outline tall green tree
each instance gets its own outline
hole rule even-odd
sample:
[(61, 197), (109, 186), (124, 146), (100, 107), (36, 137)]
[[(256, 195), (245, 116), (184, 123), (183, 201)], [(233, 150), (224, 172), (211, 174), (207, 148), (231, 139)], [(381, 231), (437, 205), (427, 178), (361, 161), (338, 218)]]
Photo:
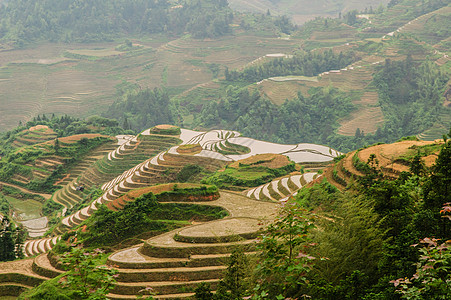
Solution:
[(16, 251), (15, 234), (16, 232), (14, 226), (10, 220), (8, 216), (3, 216), (0, 225), (0, 261), (10, 261), (16, 259)]
[[(430, 222), (431, 226), (428, 226), (423, 233), (424, 236), (431, 236), (449, 239), (451, 236), (450, 229), (451, 227), (449, 223), (441, 217), (439, 211), (443, 204), (451, 202), (451, 140), (447, 140), (440, 152), (432, 169), (432, 174), (426, 181), (424, 185), (424, 196), (423, 213), (432, 217), (435, 222)], [(448, 136), (451, 137), (451, 130)]]

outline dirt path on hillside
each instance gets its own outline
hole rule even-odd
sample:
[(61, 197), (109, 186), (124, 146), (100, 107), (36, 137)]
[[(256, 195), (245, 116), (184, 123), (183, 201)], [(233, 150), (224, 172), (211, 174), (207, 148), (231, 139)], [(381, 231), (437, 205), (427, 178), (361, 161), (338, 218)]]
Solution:
[(12, 187), (17, 189), (25, 193), (36, 195), (39, 195), (43, 197), (47, 200), (51, 198), (52, 195), (50, 194), (41, 193), (33, 192), (24, 188), (13, 184), (2, 182), (0, 182), (0, 185), (4, 185)]

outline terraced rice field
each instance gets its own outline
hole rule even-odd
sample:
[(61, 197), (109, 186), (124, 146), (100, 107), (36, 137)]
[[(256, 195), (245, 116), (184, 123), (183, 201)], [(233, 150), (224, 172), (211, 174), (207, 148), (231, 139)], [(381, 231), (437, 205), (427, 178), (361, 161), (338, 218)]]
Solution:
[[(280, 161), (279, 157), (269, 153), (281, 153), (297, 162), (328, 162), (341, 153), (327, 147), (310, 144), (288, 145), (281, 145), (259, 141), (247, 138), (240, 138), (238, 132), (219, 130), (207, 132), (198, 132), (181, 128), (180, 138), (183, 145), (200, 145), (203, 149), (200, 153), (184, 155), (177, 151), (178, 146), (174, 146), (138, 164), (102, 185), (102, 189), (105, 193), (86, 207), (62, 220), (62, 224), (56, 231), (60, 233), (79, 224), (93, 213), (99, 204), (108, 204), (113, 209), (121, 207), (124, 203), (118, 200), (119, 207), (114, 201), (133, 189), (144, 187), (153, 184), (167, 182), (169, 177), (164, 173), (182, 170), (183, 165), (195, 163), (213, 171), (219, 169), (224, 166), (225, 162), (247, 158), (249, 162), (254, 161), (249, 157), (258, 154), (275, 158), (267, 163), (273, 167), (286, 164), (288, 160)], [(54, 195), (54, 200), (69, 208), (81, 200), (74, 192), (81, 181), (89, 182), (87, 175), (92, 173), (86, 173), (79, 179), (73, 181)], [(226, 156), (217, 152), (219, 148), (211, 147), (225, 140), (229, 141), (233, 144), (246, 145), (250, 150), (248, 154), (232, 155)], [(105, 159), (105, 163), (120, 161), (127, 150), (131, 156), (135, 145), (139, 140), (135, 137), (108, 154)], [(139, 135), (142, 140), (152, 138), (151, 130), (146, 130)], [(295, 188), (297, 184), (287, 187), (286, 195)], [(164, 135), (158, 135), (157, 138), (162, 139)]]
[(354, 112), (346, 119), (340, 122), (341, 126), (338, 130), (338, 134), (349, 136), (354, 136), (358, 128), (366, 134), (369, 133), (375, 133), (378, 127), (382, 126), (384, 119), (382, 111), (378, 103), (378, 93), (369, 91), (364, 93), (360, 100), (352, 102), (358, 107), (358, 110)]
[(283, 202), (288, 200), (290, 196), (296, 195), (298, 190), (304, 186), (311, 182), (318, 177), (318, 173), (311, 172), (309, 173), (292, 175), (274, 180), (268, 183), (255, 188), (250, 189), (243, 192), (244, 195), (251, 198), (259, 200), (274, 201), (279, 201)]
[[(220, 206), (229, 211), (229, 216), (224, 219), (187, 227), (152, 238), (139, 245), (121, 250), (110, 256), (108, 263), (118, 269), (119, 273), (118, 283), (108, 297), (112, 299), (123, 299), (137, 294), (140, 289), (150, 286), (158, 292), (157, 299), (192, 297), (195, 286), (201, 281), (211, 282), (214, 289), (219, 279), (232, 250), (237, 247), (244, 247), (247, 254), (252, 255), (259, 230), (273, 218), (278, 206), (272, 201), (283, 200), (316, 177), (315, 172), (284, 177), (247, 192), (253, 200), (241, 195), (220, 191), (220, 197), (206, 197), (201, 200), (183, 200), (194, 204)], [(183, 155), (178, 152), (175, 146), (133, 167), (101, 186), (106, 193), (86, 207), (65, 218), (55, 233), (61, 233), (82, 223), (97, 209), (97, 205), (103, 203), (112, 209), (121, 209), (125, 203), (148, 191), (160, 192), (172, 188), (174, 184), (146, 187), (150, 184), (158, 183), (160, 176), (170, 169), (179, 169), (184, 165), (194, 161), (198, 164), (216, 164), (216, 168), (224, 167), (224, 156), (214, 151), (221, 147), (230, 147), (223, 140), (241, 141), (238, 132), (219, 130), (208, 132), (199, 132), (182, 129), (179, 137), (184, 145), (202, 145), (204, 153)], [(287, 155), (308, 150), (304, 155), (321, 155), (330, 160), (339, 153), (327, 147), (307, 144), (291, 145), (279, 145), (243, 138), (252, 153), (266, 153), (254, 158), (247, 158), (246, 162), (250, 164), (264, 157), (269, 167), (281, 167), (289, 161), (283, 156), (270, 154), (271, 150), (277, 149)], [(19, 272), (20, 279), (13, 277), (0, 278), (0, 292), (2, 286), (9, 285), (21, 291), (62, 273), (52, 259), (44, 253), (31, 260), (24, 260)], [(137, 149), (136, 145), (153, 138), (151, 129), (140, 134), (141, 141), (136, 137), (121, 138), (123, 144), (105, 156), (108, 161), (125, 159), (127, 153), (131, 154)], [(26, 241), (24, 247), (26, 256), (32, 256), (49, 251), (58, 240), (59, 236)], [(54, 195), (56, 200), (68, 207), (78, 202), (81, 198), (76, 193), (76, 187), (84, 177), (82, 176), (68, 184)], [(2, 265), (1, 273), (10, 273), (14, 265)], [(183, 188), (193, 184), (179, 184)], [(158, 135), (158, 139), (164, 139), (165, 135)], [(140, 187), (147, 188), (135, 190)]]
[(257, 88), (274, 103), (278, 105), (282, 104), (288, 99), (293, 99), (300, 92), (307, 96), (311, 87), (325, 87), (331, 85), (354, 95), (363, 94), (359, 98), (353, 101), (356, 106), (356, 111), (352, 112), (348, 117), (340, 121), (340, 127), (337, 133), (353, 137), (358, 127), (366, 133), (372, 133), (376, 132), (377, 128), (383, 125), (384, 119), (382, 111), (378, 103), (378, 94), (374, 89), (368, 87), (372, 81), (376, 66), (383, 62), (383, 58), (379, 56), (368, 56), (342, 70), (333, 70), (320, 74), (319, 79), (313, 80), (311, 79), (299, 81), (288, 81), (276, 82), (272, 80), (264, 80), (257, 84)]
[(13, 143), (13, 147), (18, 148), (29, 145), (39, 144), (47, 141), (55, 139), (57, 135), (53, 130), (44, 125), (37, 125), (21, 132)]
[(274, 81), (270, 80), (265, 80), (259, 84), (257, 88), (261, 91), (260, 92), (272, 102), (277, 105), (282, 105), (286, 100), (290, 100), (296, 97), (298, 93), (305, 84), (301, 81), (279, 82)]
[[(109, 256), (107, 264), (117, 269), (119, 275), (114, 288), (108, 296), (109, 299), (125, 299), (134, 298), (142, 288), (152, 287), (157, 294), (155, 299), (180, 299), (192, 297), (194, 293), (194, 289), (202, 280), (211, 283), (214, 290), (225, 269), (229, 257), (233, 249), (240, 248), (248, 255), (254, 255), (256, 238), (261, 228), (273, 219), (277, 210), (277, 205), (273, 203), (252, 200), (236, 194), (221, 192), (219, 200), (198, 202), (194, 204), (219, 206), (226, 209), (230, 215), (224, 219), (208, 222), (179, 229), (148, 239), (142, 244), (120, 250)], [(0, 273), (0, 294), (6, 286), (17, 295), (22, 291), (28, 289), (63, 273), (55, 258), (43, 253), (35, 258), (1, 264)], [(47, 251), (57, 242), (58, 237), (29, 241), (24, 246), (26, 255)]]
[[(354, 151), (347, 154), (345, 158), (332, 166), (327, 168), (324, 175), (329, 182), (340, 189), (344, 189), (348, 184), (365, 175), (356, 168), (356, 156), (360, 162), (366, 163), (371, 155), (374, 154), (379, 163), (379, 167), (384, 175), (392, 178), (396, 178), (404, 171), (409, 171), (409, 163), (403, 161), (412, 157), (418, 152), (417, 147), (429, 147), (429, 151), (433, 152), (422, 157), (425, 166), (430, 167), (435, 163), (440, 146), (444, 142), (441, 140), (435, 141), (403, 141), (392, 144), (385, 144), (373, 146), (359, 151)], [(435, 153), (433, 149), (436, 149)]]
[(313, 32), (309, 40), (312, 41), (324, 42), (333, 43), (345, 43), (354, 40), (357, 33), (356, 28), (350, 26), (345, 24), (341, 24), (339, 28), (333, 27), (333, 31)]
[(119, 55), (124, 54), (124, 52), (113, 50), (115, 49), (79, 49), (77, 50), (71, 50), (67, 51), (68, 53), (73, 54), (84, 56), (99, 57), (103, 57)]
[(5, 197), (14, 209), (15, 214), (15, 218), (21, 220), (28, 220), (37, 218), (41, 217), (41, 212), (43, 204), (42, 203), (35, 200), (30, 200), (32, 199), (24, 200), (18, 199), (11, 197), (7, 196)]
[[(167, 86), (175, 93), (179, 93), (198, 85), (210, 82), (213, 76), (207, 65), (213, 63), (232, 68), (237, 68), (267, 53), (290, 52), (297, 47), (297, 40), (282, 40), (275, 37), (262, 37), (236, 34), (236, 36), (215, 40), (198, 41), (184, 38), (167, 42), (156, 39), (140, 41), (144, 49), (119, 55), (113, 50), (118, 44), (108, 43), (88, 45), (43, 45), (33, 49), (6, 51), (0, 51), (0, 124), (0, 132), (15, 127), (19, 121), (27, 121), (38, 114), (47, 113), (65, 114), (71, 112), (79, 118), (103, 112), (115, 99), (115, 86), (123, 81), (137, 83), (144, 88)], [(95, 60), (72, 58), (68, 60), (63, 57), (66, 51), (82, 55), (97, 56)], [(197, 66), (190, 64), (191, 60), (200, 60), (201, 64)]]
[[(409, 167), (395, 162), (398, 158), (409, 153), (412, 155), (415, 153), (415, 150), (409, 150), (413, 146), (421, 146), (437, 144), (443, 144), (443, 141), (438, 140), (437, 142), (433, 141), (406, 141), (398, 142), (394, 144), (387, 144), (379, 145), (364, 149), (358, 152), (358, 156), (361, 161), (366, 162), (369, 158), (371, 154), (375, 154), (378, 160), (379, 160), (379, 164), (382, 169), (390, 169), (394, 172), (399, 174), (403, 171), (408, 171)], [(427, 165), (428, 168), (432, 165)]]

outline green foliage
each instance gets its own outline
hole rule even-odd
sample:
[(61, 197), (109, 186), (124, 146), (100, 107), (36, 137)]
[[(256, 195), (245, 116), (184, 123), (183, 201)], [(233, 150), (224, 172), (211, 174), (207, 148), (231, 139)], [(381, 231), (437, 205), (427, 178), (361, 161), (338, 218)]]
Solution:
[(17, 258), (23, 258), (23, 254), (22, 247), (26, 235), (25, 230), (21, 227), (17, 228), (10, 220), (8, 216), (4, 216), (0, 215), (0, 261), (9, 261), (13, 260)]
[(379, 94), (383, 112), (387, 120), (383, 130), (385, 135), (392, 136), (405, 136), (417, 134), (431, 126), (436, 119), (439, 112), (441, 110), (443, 90), (448, 80), (448, 76), (435, 64), (427, 61), (418, 65), (412, 61), (411, 57), (407, 57), (405, 61), (394, 61), (386, 60), (385, 64), (375, 76), (375, 82), (379, 90)]
[(145, 231), (157, 231), (164, 232), (174, 228), (173, 225), (157, 221), (151, 220), (145, 216), (157, 205), (155, 195), (151, 194), (147, 196), (143, 196), (128, 204), (120, 211), (111, 211), (104, 205), (100, 206), (98, 210), (94, 213), (94, 217), (88, 219), (87, 223), (89, 230), (83, 239), (85, 243), (92, 246), (111, 245), (119, 243), (123, 240)]
[(352, 52), (336, 54), (330, 50), (322, 52), (314, 52), (298, 53), (291, 57), (285, 58), (277, 58), (259, 65), (246, 67), (242, 72), (232, 71), (226, 73), (226, 80), (231, 81), (238, 81), (257, 82), (270, 77), (294, 75), (307, 76), (315, 76), (323, 72), (342, 68), (347, 66), (358, 59), (355, 53)]
[(107, 299), (106, 295), (113, 287), (115, 281), (114, 277), (116, 271), (105, 266), (99, 266), (95, 261), (102, 252), (101, 250), (97, 249), (92, 252), (86, 252), (86, 250), (81, 247), (73, 247), (71, 251), (63, 255), (62, 262), (69, 271), (64, 279), (63, 277), (61, 281), (64, 288), (76, 290), (80, 299)]
[(194, 290), (195, 294), (194, 296), (196, 300), (212, 300), (214, 296), (212, 292), (211, 293), (211, 288), (209, 283), (201, 282), (198, 287)]
[(49, 216), (51, 215), (56, 211), (60, 210), (64, 208), (61, 204), (57, 203), (51, 199), (50, 199), (45, 202), (43, 207), (42, 209), (42, 213), (47, 216)]
[(6, 215), (8, 216), (10, 214), (11, 206), (7, 199), (3, 196), (5, 195), (0, 194), (0, 216), (2, 215)]
[(270, 168), (259, 165), (260, 161), (252, 165), (248, 165), (240, 164), (238, 168), (227, 167), (225, 170), (218, 171), (212, 175), (203, 179), (203, 182), (210, 184), (214, 184), (223, 188), (236, 186), (243, 187), (252, 187), (261, 185), (277, 177), (283, 176), (295, 171), (295, 164), (293, 163), (277, 168)]
[(165, 191), (160, 193), (156, 195), (158, 201), (175, 201), (181, 197), (196, 196), (211, 196), (212, 198), (216, 198), (219, 196), (218, 191), (219, 191), (217, 187), (213, 185), (207, 186), (203, 185), (199, 187), (185, 188), (179, 188), (176, 184), (173, 189), (174, 190), (169, 191)]
[(321, 206), (327, 211), (333, 209), (336, 198), (338, 197), (339, 191), (337, 188), (325, 180), (324, 180), (319, 184), (315, 184), (314, 186), (301, 189), (295, 197), (297, 203), (301, 204), (305, 208), (312, 209)]
[[(449, 244), (445, 243), (440, 244), (440, 240), (432, 238), (425, 238), (419, 241), (423, 246), (419, 248), (420, 256), (419, 260), (416, 264), (416, 271), (411, 278), (402, 278), (390, 281), (397, 288), (396, 292), (400, 294), (402, 299), (414, 299), (418, 300), (429, 299), (449, 299), (451, 296), (451, 248)], [(412, 246), (419, 246), (418, 243)]]
[(20, 299), (34, 300), (43, 299), (84, 299), (95, 300), (108, 299), (106, 296), (113, 287), (117, 271), (102, 265), (104, 258), (100, 249), (96, 249), (92, 251), (83, 248), (79, 245), (73, 244), (70, 250), (62, 256), (61, 262), (68, 272), (61, 275), (51, 280), (45, 282), (39, 286), (21, 295)]
[(2, 23), (0, 29), (0, 39), (16, 42), (18, 46), (34, 40), (40, 40), (72, 42), (83, 42), (110, 41), (115, 38), (139, 34), (168, 33), (177, 35), (188, 31), (194, 38), (212, 38), (222, 36), (231, 32), (230, 24), (233, 18), (233, 14), (228, 5), (227, 1), (218, 0), (210, 1), (185, 1), (182, 5), (174, 7), (173, 2), (156, 0), (146, 1), (137, 0), (101, 1), (84, 1), (74, 4), (70, 1), (43, 0), (36, 5), (26, 1), (15, 1), (6, 5), (1, 2), (0, 17)]
[(194, 165), (188, 164), (183, 167), (177, 175), (176, 179), (178, 183), (179, 182), (186, 182), (193, 178), (193, 177), (197, 175), (203, 171), (203, 168), (198, 165)]
[(407, 137), (403, 137), (396, 142), (407, 141), (419, 141), (418, 137), (414, 136), (405, 136)]
[[(125, 207), (119, 211), (111, 211), (103, 204), (94, 214), (94, 216), (85, 222), (89, 230), (85, 233), (81, 233), (81, 238), (84, 243), (93, 246), (110, 246), (119, 243), (125, 239), (132, 237), (144, 232), (149, 232), (162, 233), (176, 228), (184, 224), (182, 221), (196, 219), (194, 220), (204, 221), (222, 218), (228, 214), (221, 208), (207, 206), (172, 203), (159, 203), (154, 194), (150, 193), (141, 196), (134, 201), (127, 203)], [(187, 197), (196, 193), (199, 195), (207, 195), (211, 194), (211, 190), (206, 189), (181, 189), (170, 192), (158, 194), (158, 200), (163, 201), (170, 201), (171, 197), (180, 196)]]
[(319, 230), (316, 230), (312, 238), (318, 245), (314, 250), (317, 253), (322, 257), (327, 257), (327, 260), (316, 263), (314, 270), (315, 274), (320, 278), (325, 280), (332, 284), (339, 284), (341, 280), (345, 280), (347, 276), (351, 276), (354, 271), (358, 271), (370, 278), (365, 279), (376, 283), (379, 259), (381, 258), (384, 240), (384, 233), (380, 228), (380, 218), (368, 202), (361, 197), (356, 197), (350, 193), (336, 195), (334, 212), (334, 217), (330, 218), (319, 218), (317, 224)]
[(18, 299), (25, 300), (40, 300), (44, 299), (49, 300), (70, 300), (79, 298), (78, 292), (73, 290), (66, 289), (62, 289), (58, 281), (62, 279), (65, 275), (61, 275), (57, 277), (46, 281), (45, 281), (40, 285), (21, 294)]
[(25, 124), (27, 128), (38, 125), (46, 125), (57, 133), (58, 137), (62, 137), (79, 134), (90, 133), (98, 133), (108, 135), (117, 135), (126, 133), (124, 129), (120, 128), (117, 120), (94, 115), (89, 117), (84, 120), (66, 115), (60, 116), (59, 117), (54, 115), (50, 118), (47, 118), (44, 114), (43, 117), (37, 116)]
[(219, 186), (223, 188), (227, 186), (242, 186), (247, 187), (258, 186), (267, 182), (275, 177), (265, 169), (243, 169), (237, 170), (232, 168), (228, 168), (223, 171), (217, 172), (204, 180), (209, 184), (214, 184)]
[(0, 225), (1, 225), (0, 230), (0, 261), (8, 261), (13, 260), (16, 258), (15, 251), (15, 245), (13, 235), (13, 229), (14, 225), (12, 224), (7, 216), (3, 216)]
[[(233, 300), (242, 299), (246, 292), (247, 285), (247, 281), (249, 274), (249, 263), (247, 258), (242, 249), (236, 247), (233, 251), (229, 259), (228, 265), (224, 275), (224, 279), (219, 282), (216, 293), (213, 297), (209, 299), (224, 300)], [(204, 293), (202, 294), (199, 293), (199, 297), (201, 296), (205, 298), (202, 299), (208, 299), (208, 293), (207, 286), (200, 286), (197, 288), (204, 288), (200, 291)], [(199, 299), (197, 295), (198, 295), (196, 292), (196, 299)]]
[(426, 168), (422, 160), (421, 161), (421, 156), (419, 152), (413, 157), (413, 158), (410, 164), (410, 167), (409, 171), (413, 174), (417, 176), (425, 175), (424, 174)]
[(277, 106), (261, 97), (258, 93), (250, 94), (248, 88), (240, 88), (230, 86), (221, 97), (219, 102), (212, 101), (204, 105), (200, 114), (196, 119), (196, 126), (209, 127), (214, 127), (226, 124), (230, 128), (240, 131), (243, 135), (270, 141), (294, 144), (300, 141), (320, 144), (329, 141), (333, 135), (334, 128), (338, 128), (338, 119), (346, 116), (353, 108), (351, 101), (345, 94), (333, 88), (319, 88), (311, 90), (311, 96), (303, 97), (300, 93), (297, 98), (287, 101), (281, 106)]
[(429, 223), (433, 226), (424, 226), (423, 236), (431, 236), (445, 238), (449, 238), (451, 237), (449, 233), (451, 227), (448, 221), (447, 223), (440, 215), (439, 210), (443, 203), (449, 202), (449, 196), (451, 192), (451, 140), (448, 140), (441, 150), (435, 164), (432, 168), (432, 173), (430, 177), (428, 177), (424, 185), (424, 202), (422, 206), (423, 211), (430, 211), (436, 224), (441, 224), (437, 227), (433, 225), (434, 222)]
[(288, 297), (296, 298), (301, 296), (301, 286), (306, 284), (308, 280), (307, 275), (311, 270), (315, 257), (308, 255), (307, 251), (310, 246), (310, 240), (308, 233), (314, 228), (312, 215), (296, 203), (286, 203), (281, 209), (280, 213), (275, 222), (268, 226), (265, 233), (263, 233), (259, 247), (261, 251), (261, 258), (259, 263), (256, 268), (255, 278), (257, 283), (253, 291), (253, 297), (250, 299), (261, 299), (265, 297), (272, 299), (284, 299)]
[[(115, 118), (123, 122), (127, 120), (129, 127), (139, 131), (161, 124), (174, 124), (177, 117), (176, 108), (170, 103), (168, 93), (166, 91), (155, 88), (154, 90), (147, 89), (143, 90), (133, 90), (129, 91), (111, 105), (105, 115)], [(175, 128), (166, 133), (160, 130), (159, 133), (164, 134), (179, 134), (174, 131)], [(179, 128), (177, 132), (181, 132)]]

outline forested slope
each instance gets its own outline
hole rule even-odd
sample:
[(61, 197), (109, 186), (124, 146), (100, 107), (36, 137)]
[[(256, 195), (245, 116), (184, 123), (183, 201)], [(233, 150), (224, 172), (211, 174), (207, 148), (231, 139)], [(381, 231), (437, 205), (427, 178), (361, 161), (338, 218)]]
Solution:
[(68, 1), (46, 0), (33, 2), (25, 1), (9, 1), (0, 7), (0, 39), (16, 41), (20, 44), (34, 40), (43, 40), (71, 42), (75, 41), (88, 42), (109, 40), (122, 36), (137, 34), (150, 34), (155, 33), (180, 34), (186, 31), (199, 38), (222, 36), (230, 32), (229, 24), (233, 18), (233, 13), (228, 7), (227, 1), (220, 0), (208, 1), (185, 1), (175, 4), (167, 0), (161, 1), (153, 0), (149, 1), (137, 0), (127, 1), (123, 0), (117, 1), (94, 1), (86, 0), (74, 2)]

